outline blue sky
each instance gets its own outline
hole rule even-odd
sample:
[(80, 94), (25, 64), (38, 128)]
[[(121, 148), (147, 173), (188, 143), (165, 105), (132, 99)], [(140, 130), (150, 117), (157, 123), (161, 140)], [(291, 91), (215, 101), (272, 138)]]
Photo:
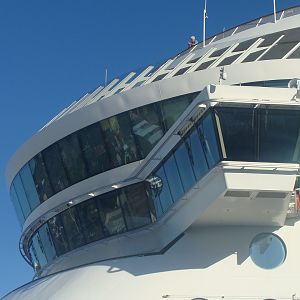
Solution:
[[(0, 297), (18, 286), (31, 280), (33, 273), (19, 254), (18, 247), (20, 229), (9, 198), (4, 176), (6, 164), (13, 152), (50, 119), (66, 106), (87, 92), (94, 89), (104, 81), (104, 71), (107, 67), (109, 79), (121, 74), (152, 64), (158, 63), (184, 49), (190, 35), (195, 34), (201, 41), (203, 0), (175, 1), (157, 0), (145, 1), (53, 0), (0, 0), (0, 124), (1, 135), (0, 170), (0, 234), (1, 238), (0, 257)], [(225, 1), (215, 0), (208, 0), (207, 36), (223, 31), (222, 30), (272, 12), (273, 8), (273, 0), (229, 0)], [(277, 0), (277, 10), (300, 4), (300, 0)]]

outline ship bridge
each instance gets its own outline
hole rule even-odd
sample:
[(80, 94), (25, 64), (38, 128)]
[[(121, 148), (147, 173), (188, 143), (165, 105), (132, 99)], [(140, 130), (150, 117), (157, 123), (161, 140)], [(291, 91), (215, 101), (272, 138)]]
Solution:
[(39, 277), (94, 262), (128, 257), (154, 255), (166, 251), (191, 228), (211, 226), (271, 226), (280, 227), (286, 224), (288, 217), (297, 217), (299, 208), (297, 189), (300, 155), (300, 108), (297, 87), (287, 87), (291, 79), (300, 77), (300, 50), (299, 6), (278, 13), (278, 22), (273, 24), (269, 15), (210, 38), (204, 47), (200, 44), (179, 54), (156, 67), (151, 65), (141, 72), (132, 72), (123, 78), (114, 80), (104, 87), (100, 87), (76, 101), (50, 121), (17, 151), (8, 164), (6, 179), (22, 230), (20, 249), (23, 256), (35, 269)]

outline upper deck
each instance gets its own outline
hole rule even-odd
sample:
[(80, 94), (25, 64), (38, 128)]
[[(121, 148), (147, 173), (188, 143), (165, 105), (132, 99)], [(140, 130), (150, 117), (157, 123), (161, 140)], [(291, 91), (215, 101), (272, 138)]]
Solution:
[[(186, 49), (160, 64), (154, 65), (156, 64), (150, 65), (146, 68), (130, 72), (112, 79), (108, 84), (106, 83), (102, 84), (93, 91), (85, 94), (84, 96), (74, 102), (69, 106), (64, 109), (46, 124), (41, 129), (41, 130), (57, 120), (68, 114), (100, 100), (140, 86), (172, 77), (182, 75), (188, 72), (189, 68), (185, 68), (178, 70), (177, 67), (187, 60), (193, 63), (197, 62), (197, 60), (207, 54), (213, 45), (227, 38), (235, 36), (247, 30), (260, 27), (267, 24), (274, 23), (274, 14), (269, 14), (231, 28), (222, 32), (216, 34), (206, 39), (205, 43), (207, 51), (206, 52), (203, 46), (203, 41), (199, 43), (194, 47), (190, 49)], [(300, 6), (296, 6), (276, 12), (276, 20), (279, 21), (300, 14)], [(170, 71), (177, 70), (179, 72), (170, 72), (170, 74), (162, 73), (161, 72), (164, 68)], [(211, 67), (210, 63), (202, 66), (201, 70)], [(215, 53), (213, 55), (219, 54), (220, 56), (225, 53), (221, 51), (220, 53)], [(234, 63), (234, 60), (229, 60), (227, 64)], [(195, 68), (191, 71), (198, 71)]]

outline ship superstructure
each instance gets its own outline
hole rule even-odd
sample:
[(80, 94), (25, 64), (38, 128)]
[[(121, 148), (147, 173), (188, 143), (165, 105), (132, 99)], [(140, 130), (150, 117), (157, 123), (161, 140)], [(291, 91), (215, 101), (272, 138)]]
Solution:
[(48, 123), (18, 150), (9, 162), (6, 175), (11, 197), (22, 227), (20, 249), (23, 256), (35, 268), (36, 280), (8, 294), (4, 299), (176, 299), (296, 299), (300, 293), (298, 260), (300, 227), (299, 217), (300, 203), (298, 185), (300, 154), (300, 80), (300, 6), (277, 13), (276, 24), (271, 15), (247, 23), (210, 38), (204, 48), (202, 43), (181, 53), (159, 66), (150, 66), (140, 73), (133, 72), (121, 79), (117, 79), (74, 102)]

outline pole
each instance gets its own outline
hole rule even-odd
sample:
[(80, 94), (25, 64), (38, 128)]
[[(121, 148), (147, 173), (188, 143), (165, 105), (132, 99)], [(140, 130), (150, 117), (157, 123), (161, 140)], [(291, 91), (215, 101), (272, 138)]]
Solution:
[(105, 88), (107, 85), (107, 83), (108, 71), (106, 67), (105, 72)]
[(206, 45), (205, 43), (206, 37), (206, 21), (207, 15), (206, 10), (207, 4), (207, 0), (205, 0), (204, 6), (203, 17), (203, 47), (207, 46)]
[(276, 14), (276, 0), (273, 0), (274, 14), (274, 23), (278, 22), (277, 21)]

